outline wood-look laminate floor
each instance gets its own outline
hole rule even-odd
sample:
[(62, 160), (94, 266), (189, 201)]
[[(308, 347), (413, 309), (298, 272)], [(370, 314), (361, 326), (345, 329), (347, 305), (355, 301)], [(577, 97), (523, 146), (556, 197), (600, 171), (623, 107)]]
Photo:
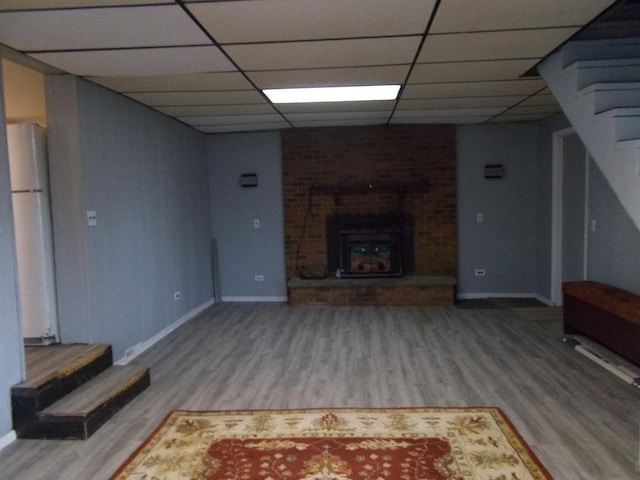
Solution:
[(218, 304), (177, 330), (133, 362), (151, 366), (152, 385), (87, 441), (59, 441), (17, 440), (0, 453), (0, 479), (27, 480), (53, 479), (98, 480), (107, 478), (153, 430), (170, 410), (280, 409), (314, 407), (492, 406), (501, 407), (556, 480), (627, 480), (640, 477), (635, 471), (639, 451), (640, 391), (597, 366), (562, 342), (561, 323), (558, 319), (527, 319), (507, 309), (392, 307), (324, 307), (292, 308), (282, 304)]

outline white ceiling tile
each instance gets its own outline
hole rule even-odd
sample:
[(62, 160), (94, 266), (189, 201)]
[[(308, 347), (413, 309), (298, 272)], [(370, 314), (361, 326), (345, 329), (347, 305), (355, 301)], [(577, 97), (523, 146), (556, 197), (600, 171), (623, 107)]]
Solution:
[(431, 110), (424, 110), (420, 111), (412, 110), (395, 111), (393, 119), (418, 119), (422, 117), (436, 118), (441, 117), (449, 118), (460, 117), (473, 117), (475, 116), (490, 117), (497, 115), (503, 112), (506, 108), (498, 107), (492, 107), (488, 108), (474, 108)]
[(435, 19), (430, 31), (433, 33), (483, 31), (563, 26), (573, 26), (587, 23), (609, 6), (616, 0), (506, 0), (446, 0), (441, 2)]
[(226, 115), (218, 116), (196, 117), (183, 117), (182, 121), (193, 126), (206, 126), (229, 125), (243, 124), (272, 123), (283, 122), (283, 117), (275, 112), (274, 114), (258, 115)]
[(490, 119), (490, 123), (518, 122), (535, 121), (541, 120), (550, 116), (550, 114), (532, 114), (528, 115), (526, 114), (522, 114), (510, 115), (504, 114)]
[(2, 0), (0, 3), (0, 11), (12, 10), (51, 9), (52, 7), (59, 8), (102, 7), (107, 6), (142, 5), (174, 4), (174, 0), (55, 0), (55, 4), (52, 4), (52, 0)]
[(243, 91), (228, 91), (206, 92), (151, 92), (129, 93), (126, 95), (142, 103), (153, 106), (219, 105), (242, 104), (254, 104), (267, 103), (265, 99), (255, 90), (247, 90)]
[(183, 75), (128, 76), (120, 77), (88, 77), (87, 79), (116, 91), (123, 92), (146, 92), (224, 90), (247, 90), (253, 87), (240, 72), (219, 72), (217, 73), (202, 73)]
[(456, 97), (493, 96), (532, 95), (545, 86), (543, 80), (537, 79), (524, 79), (509, 81), (465, 82), (433, 84), (407, 85), (403, 91), (401, 99)]
[(101, 49), (134, 47), (210, 44), (209, 40), (181, 8), (175, 5), (118, 8), (80, 9), (15, 12), (0, 12), (0, 43), (4, 43), (19, 51), (44, 51), (82, 49)]
[(352, 126), (375, 125), (382, 125), (387, 123), (387, 118), (381, 118), (379, 119), (351, 119), (329, 120), (308, 120), (293, 122), (294, 127), (301, 128), (329, 127), (338, 126)]
[(243, 70), (267, 70), (364, 66), (406, 64), (412, 62), (422, 37), (412, 36), (400, 37), (303, 42), (246, 45), (235, 45), (224, 47), (227, 52)]
[(318, 69), (275, 71), (260, 71), (248, 72), (248, 76), (260, 88), (283, 88), (329, 86), (366, 85), (401, 84), (405, 79), (409, 70), (409, 65), (401, 65), (366, 67)]
[(522, 104), (512, 108), (505, 112), (506, 115), (539, 114), (552, 114), (557, 113), (561, 111), (560, 105), (522, 105)]
[(152, 107), (168, 115), (179, 117), (216, 116), (225, 115), (254, 114), (267, 114), (275, 112), (274, 108), (265, 102), (261, 104), (231, 105), (203, 105), (191, 106), (187, 105), (165, 106), (158, 106)]
[(334, 120), (338, 121), (349, 120), (364, 120), (368, 119), (379, 120), (387, 120), (391, 112), (389, 111), (380, 111), (364, 112), (355, 111), (351, 112), (334, 112), (312, 113), (294, 113), (286, 114), (286, 118), (294, 124), (303, 121), (330, 121)]
[(422, 99), (403, 99), (399, 101), (397, 111), (407, 110), (421, 110), (444, 109), (484, 108), (489, 107), (499, 107), (506, 108), (517, 104), (526, 98), (526, 96), (518, 95), (518, 96), (476, 97), (440, 98)]
[(205, 133), (232, 133), (250, 131), (271, 131), (292, 128), (287, 122), (266, 122), (268, 123), (244, 124), (226, 125), (208, 126), (194, 127), (198, 130)]
[(116, 50), (109, 50), (74, 52), (48, 52), (29, 55), (45, 63), (73, 74), (83, 76), (94, 76), (165, 75), (223, 71), (235, 71), (234, 67), (216, 46), (197, 46), (192, 47)]
[(554, 96), (551, 93), (545, 94), (540, 93), (527, 99), (520, 104), (520, 106), (530, 106), (537, 105), (554, 106), (558, 106), (558, 103)]
[(429, 35), (426, 40), (419, 56), (418, 63), (458, 61), (539, 58), (546, 55), (576, 32), (578, 28), (567, 28), (547, 29), (541, 30), (509, 31)]
[(483, 123), (491, 119), (493, 117), (487, 116), (475, 116), (465, 117), (461, 116), (449, 117), (431, 117), (426, 115), (419, 118), (394, 118), (389, 122), (392, 124), (478, 124)]
[(280, 111), (284, 113), (315, 113), (338, 112), (353, 112), (386, 111), (391, 112), (396, 100), (390, 100), (388, 101), (347, 102), (331, 102), (313, 103), (281, 104), (277, 106)]
[(434, 83), (468, 81), (487, 80), (506, 80), (517, 79), (529, 70), (537, 63), (538, 59), (529, 59), (525, 60), (508, 60), (471, 62), (454, 62), (419, 64), (415, 65), (410, 77), (408, 83)]
[(417, 34), (423, 34), (435, 3), (434, 0), (353, 0), (312, 0), (278, 1), (247, 0), (240, 1), (189, 3), (188, 7), (216, 40), (221, 44), (339, 38), (347, 38)]

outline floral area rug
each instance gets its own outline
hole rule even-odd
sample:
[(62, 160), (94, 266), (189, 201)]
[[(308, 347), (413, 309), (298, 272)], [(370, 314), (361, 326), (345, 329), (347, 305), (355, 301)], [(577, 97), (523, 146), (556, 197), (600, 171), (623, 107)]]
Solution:
[(207, 412), (173, 411), (156, 430), (113, 476), (110, 480), (231, 480), (419, 480), (550, 480), (551, 476), (537, 459), (503, 413), (498, 408), (408, 408), (404, 409), (342, 409), (262, 411), (221, 411)]

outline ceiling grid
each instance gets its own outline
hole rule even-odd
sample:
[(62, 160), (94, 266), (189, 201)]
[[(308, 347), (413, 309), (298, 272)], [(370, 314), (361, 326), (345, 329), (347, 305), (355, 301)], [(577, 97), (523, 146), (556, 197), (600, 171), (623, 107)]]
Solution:
[[(51, 0), (3, 0), (0, 4), (0, 43), (43, 63), (112, 89), (206, 133), (265, 130), (298, 127), (411, 123), (477, 123), (542, 119), (561, 110), (540, 78), (525, 76), (536, 64), (613, 4), (614, 0), (409, 0), (190, 0), (58, 0), (53, 8)], [(261, 91), (268, 88), (368, 85), (400, 84), (400, 97), (390, 101), (272, 105)]]

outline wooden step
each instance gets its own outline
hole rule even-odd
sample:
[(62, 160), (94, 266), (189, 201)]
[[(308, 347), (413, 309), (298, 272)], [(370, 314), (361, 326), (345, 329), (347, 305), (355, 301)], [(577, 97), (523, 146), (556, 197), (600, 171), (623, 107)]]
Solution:
[(28, 433), (32, 425), (37, 422), (37, 413), (59, 400), (111, 366), (113, 362), (111, 345), (92, 345), (79, 344), (75, 345), (58, 345), (43, 347), (27, 347), (27, 379), (11, 388), (13, 427), (17, 434), (21, 438)]
[(86, 439), (118, 411), (150, 385), (150, 372), (148, 367), (132, 366), (113, 366), (37, 414), (38, 422), (24, 438), (71, 439)]

